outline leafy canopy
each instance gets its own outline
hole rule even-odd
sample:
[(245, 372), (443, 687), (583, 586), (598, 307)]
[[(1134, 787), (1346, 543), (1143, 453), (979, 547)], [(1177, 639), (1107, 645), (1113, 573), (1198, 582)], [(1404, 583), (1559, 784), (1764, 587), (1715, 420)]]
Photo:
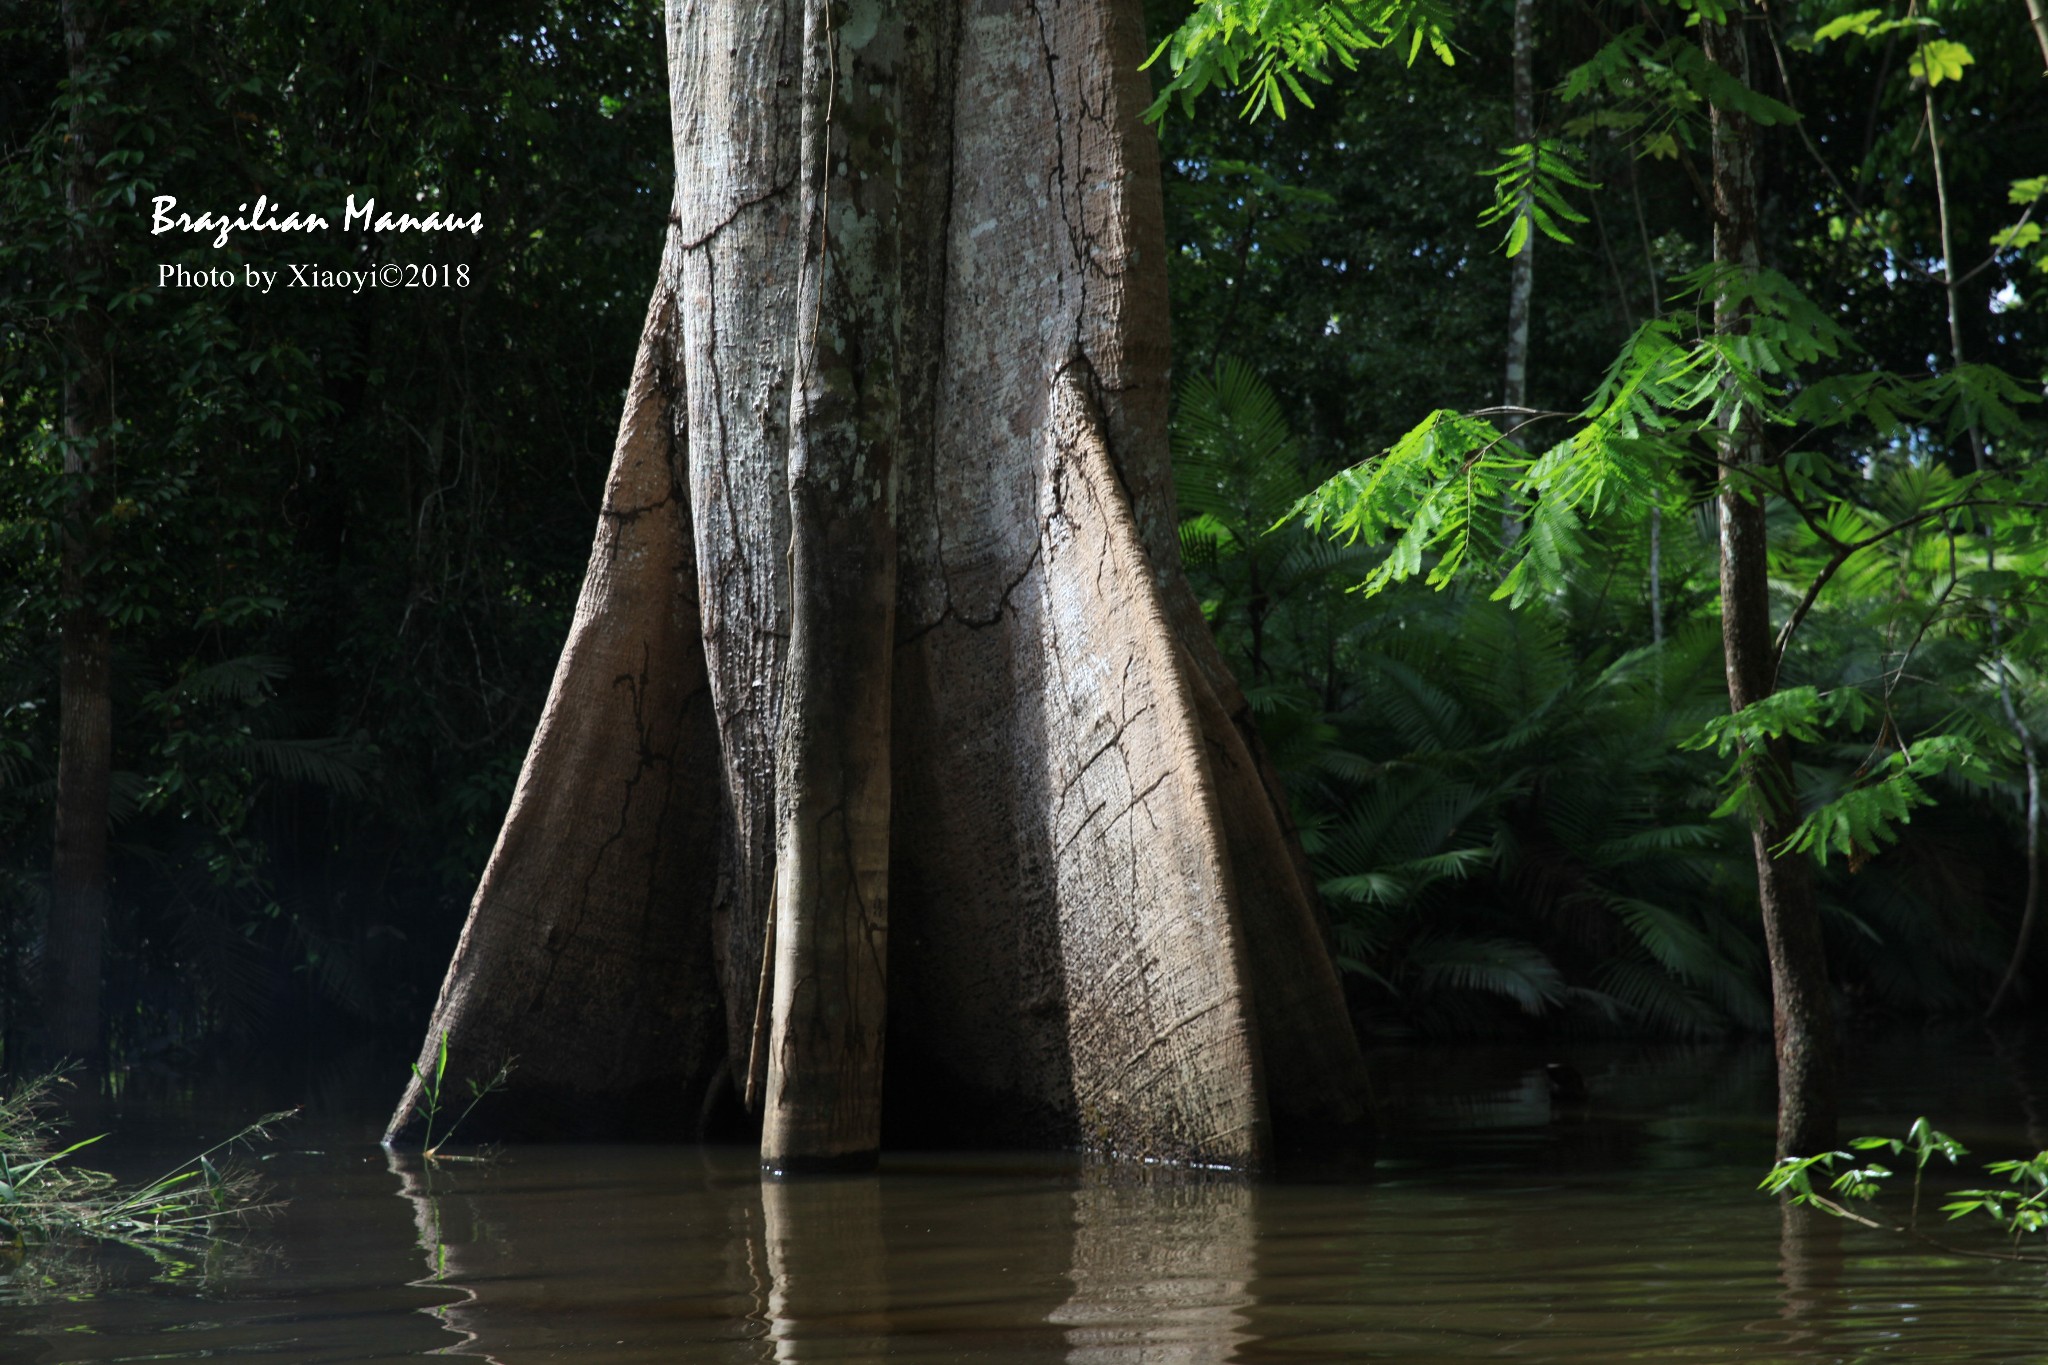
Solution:
[(1215, 84), (1244, 92), (1246, 116), (1255, 117), (1268, 109), (1284, 120), (1289, 96), (1308, 108), (1314, 105), (1303, 82), (1330, 83), (1334, 69), (1357, 70), (1361, 53), (1406, 47), (1406, 61), (1413, 64), (1425, 46), (1447, 66), (1455, 61), (1448, 35), (1452, 10), (1447, 0), (1201, 0), (1193, 14), (1157, 46), (1144, 65), (1148, 69), (1164, 55), (1171, 75), (1145, 116), (1157, 122), (1177, 99), (1184, 113), (1192, 114), (1195, 98)]

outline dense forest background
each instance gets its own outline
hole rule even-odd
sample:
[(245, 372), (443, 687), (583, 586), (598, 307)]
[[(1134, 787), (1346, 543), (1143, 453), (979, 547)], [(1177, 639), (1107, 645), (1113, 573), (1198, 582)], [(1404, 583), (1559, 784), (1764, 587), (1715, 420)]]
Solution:
[[(117, 8), (74, 79), (57, 4), (23, 1), (0, 29), (0, 936), (0, 1062), (35, 1050), (57, 756), (59, 621), (85, 607), (111, 621), (115, 770), (104, 1015), (115, 1060), (192, 1066), (350, 1039), (403, 1051), (416, 1042), (532, 733), (577, 592), (668, 203), (671, 166), (660, 7), (647, 3), (361, 6), (185, 0)], [(1600, 511), (1591, 544), (1511, 607), (1483, 574), (1352, 592), (1387, 562), (1393, 535), (1330, 539), (1289, 514), (1322, 480), (1380, 455), (1439, 411), (1510, 413), (1543, 446), (1569, 434), (1641, 327), (1694, 307), (1711, 250), (1700, 102), (1586, 69), (1635, 24), (1647, 50), (1684, 36), (1689, 5), (1542, 0), (1527, 6), (1534, 99), (1517, 119), (1512, 0), (1447, 5), (1454, 62), (1384, 52), (1252, 119), (1222, 90), (1162, 118), (1178, 383), (1176, 456), (1187, 566), (1287, 778), (1362, 1025), (1378, 1039), (1572, 1031), (1693, 1036), (1768, 1030), (1770, 1006), (1747, 825), (1726, 814), (1730, 760), (1696, 738), (1725, 712), (1710, 484), (1683, 474)], [(1779, 681), (1823, 700), (1795, 768), (1803, 810), (1848, 812), (1818, 869), (1830, 964), (1850, 1018), (1983, 1014), (2018, 961), (2003, 1007), (2035, 1009), (2044, 949), (2024, 931), (2032, 738), (2047, 724), (2039, 505), (1969, 498), (1970, 480), (2039, 459), (2048, 349), (2039, 218), (2048, 160), (2048, 48), (2019, 2), (1952, 0), (1877, 10), (1818, 2), (1771, 7), (1756, 88), (1790, 113), (1762, 128), (1765, 259), (1844, 334), (1816, 373), (1773, 372), (1790, 396), (1860, 373), (1899, 376), (1885, 419), (1777, 438), (1814, 447), (1830, 520), (1773, 512), (1774, 610), (1786, 621), (1830, 563), (1786, 650)], [(349, 194), (484, 218), (479, 236), (149, 236), (148, 202), (167, 192), (193, 213), (254, 201), (333, 214)], [(339, 292), (158, 289), (158, 265), (278, 268), (286, 260), (358, 268), (397, 259), (468, 266), (468, 288)], [(1556, 235), (1532, 234), (1526, 392), (1505, 394), (1513, 276), (1493, 169), (1538, 144), (1564, 169), (1542, 181)], [(64, 468), (68, 318), (101, 318), (111, 364), (112, 477), (89, 489)], [(67, 137), (85, 116), (104, 137), (88, 202), (67, 202)], [(1939, 732), (1968, 759), (1902, 773), (1917, 736)], [(59, 573), (66, 533), (95, 547), (82, 596)], [(1162, 37), (1187, 16), (1179, 2), (1150, 7)], [(1513, 541), (1525, 507), (1487, 508)]]

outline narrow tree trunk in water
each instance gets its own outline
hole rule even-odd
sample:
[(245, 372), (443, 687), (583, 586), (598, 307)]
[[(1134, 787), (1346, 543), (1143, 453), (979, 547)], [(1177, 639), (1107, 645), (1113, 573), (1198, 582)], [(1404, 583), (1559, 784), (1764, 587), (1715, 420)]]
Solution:
[[(1772, 976), (1779, 1091), (1777, 1153), (1805, 1155), (1828, 1149), (1835, 1143), (1837, 1096), (1834, 1017), (1809, 858), (1773, 852), (1798, 823), (1789, 742), (1751, 748), (1742, 758), (1744, 776), (1757, 796), (1751, 820), (1759, 897)], [(1751, 473), (1767, 460), (1758, 415), (1742, 405), (1730, 420), (1719, 483), (1720, 583), (1726, 672), (1731, 709), (1736, 711), (1769, 697), (1776, 689), (1777, 663), (1770, 620), (1764, 491)], [(1713, 174), (1716, 260), (1725, 267), (1749, 273), (1761, 268), (1754, 125), (1745, 117), (1717, 107), (1713, 110)], [(1746, 41), (1739, 21), (1701, 26), (1707, 57), (1745, 86), (1750, 82)], [(1723, 333), (1740, 333), (1750, 326), (1747, 307), (1726, 293), (1716, 301), (1716, 325)]]
[[(603, 1101), (633, 1076), (744, 1090), (760, 1061), (764, 1164), (779, 1171), (860, 1160), (882, 1141), (1072, 1144), (1130, 1156), (1255, 1166), (1299, 1142), (1355, 1143), (1370, 1129), (1364, 1068), (1278, 786), (1180, 569), (1166, 439), (1166, 301), (1156, 142), (1144, 125), (1142, 8), (1129, 0), (883, 6), (796, 0), (671, 0), (669, 30), (678, 195), (655, 315), (676, 317), (674, 352), (643, 352), (648, 392), (674, 394), (682, 475), (661, 552), (688, 545), (693, 567), (630, 592), (588, 587), (557, 685), (600, 697), (618, 665), (578, 663), (591, 639), (645, 642), (651, 678), (703, 677), (711, 714), (662, 771), (674, 809), (624, 824), (592, 814), (635, 767), (629, 730), (593, 716), (572, 731), (542, 725), (422, 1055), (447, 1033), (455, 1084), (520, 1051), (505, 1110), (529, 1113), (539, 1077), (578, 1078), (564, 1058), (610, 1048), (620, 1055), (578, 1093)], [(658, 1063), (567, 1014), (516, 1032), (518, 996), (476, 984), (534, 955), (532, 927), (574, 886), (549, 869), (597, 856), (672, 861), (659, 873), (585, 899), (584, 921), (663, 925), (645, 969), (681, 1010), (716, 1014)], [(393, 1116), (394, 1135), (418, 1115), (417, 1093)]]
[[(100, 1008), (104, 923), (109, 900), (108, 829), (112, 761), (111, 628), (97, 601), (94, 562), (102, 554), (113, 472), (111, 383), (105, 311), (94, 301), (71, 312), (64, 323), (64, 471), (70, 486), (60, 531), (59, 742), (51, 896), (44, 958), (46, 1045), (54, 1056), (97, 1059), (101, 1047)], [(72, 245), (72, 278), (91, 279), (104, 269), (103, 231), (92, 220), (101, 130), (83, 111), (73, 111), (69, 133), (67, 203), (79, 222)], [(99, 20), (84, 0), (69, 0), (62, 9), (70, 74), (83, 84)]]

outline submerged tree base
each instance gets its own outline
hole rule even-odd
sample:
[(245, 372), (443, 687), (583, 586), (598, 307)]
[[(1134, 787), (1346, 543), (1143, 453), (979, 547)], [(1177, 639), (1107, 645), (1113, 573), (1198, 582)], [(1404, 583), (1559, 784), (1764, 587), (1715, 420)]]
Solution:
[[(497, 1115), (624, 1113), (623, 1097), (663, 1092), (681, 1113), (718, 1114), (728, 1089), (764, 1118), (764, 1164), (785, 1171), (869, 1158), (896, 1108), (918, 1114), (925, 1142), (991, 1129), (1008, 1141), (1191, 1164), (1259, 1168), (1281, 1147), (1358, 1144), (1371, 1129), (1365, 1073), (1280, 788), (1180, 568), (1166, 436), (1166, 309), (1156, 144), (1144, 124), (1142, 7), (1121, 1), (992, 10), (929, 0), (867, 23), (842, 4), (731, 0), (669, 14), (677, 197), (581, 601), (547, 707), (430, 1027), (423, 1069), (444, 1037), (457, 1082), (521, 1057)], [(390, 1123), (396, 1137), (420, 1114), (417, 1079)]]

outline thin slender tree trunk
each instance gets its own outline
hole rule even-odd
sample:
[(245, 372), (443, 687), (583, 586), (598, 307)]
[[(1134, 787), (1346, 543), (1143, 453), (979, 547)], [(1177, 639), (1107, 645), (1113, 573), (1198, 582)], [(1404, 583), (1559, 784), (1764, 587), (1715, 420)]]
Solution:
[[(1527, 376), (1530, 313), (1533, 291), (1533, 256), (1538, 234), (1532, 225), (1519, 251), (1510, 260), (1509, 311), (1502, 402), (1514, 424), (1517, 410), (1527, 407)], [(1515, 0), (1512, 32), (1513, 104), (1514, 133), (1517, 144), (1525, 146), (1535, 141), (1534, 94), (1532, 67), (1533, 31), (1533, 0)], [(1519, 507), (1512, 507), (1503, 518), (1503, 539), (1509, 543), (1519, 538), (1525, 524)], [(1533, 207), (1531, 195), (1524, 193), (1519, 211), (1527, 215)]]
[[(1780, 741), (1750, 748), (1742, 757), (1744, 776), (1757, 796), (1751, 821), (1759, 897), (1772, 976), (1779, 1091), (1777, 1146), (1780, 1155), (1819, 1152), (1835, 1144), (1837, 1073), (1834, 1014), (1809, 858), (1775, 851), (1798, 823), (1789, 742)], [(1767, 462), (1759, 415), (1740, 404), (1729, 419), (1719, 483), (1720, 585), (1726, 672), (1731, 709), (1738, 711), (1774, 694), (1778, 664), (1771, 630), (1764, 493), (1752, 472)], [(1762, 265), (1754, 125), (1743, 115), (1715, 107), (1713, 117), (1714, 258), (1725, 267), (1752, 273)], [(1738, 11), (1732, 23), (1700, 25), (1707, 57), (1746, 87), (1750, 76), (1746, 34)], [(1750, 326), (1748, 308), (1726, 292), (1716, 300), (1716, 326), (1725, 333), (1740, 333)]]
[[(1649, 533), (1648, 591), (1653, 645), (1661, 645), (1664, 637), (1661, 578), (1662, 536), (1662, 509), (1653, 502), (1648, 513)], [(1631, 198), (1643, 252), (1643, 260), (1649, 287), (1648, 298), (1652, 317), (1661, 316), (1660, 287), (1634, 160), (1629, 162)], [(1633, 330), (1632, 317), (1627, 320)]]
[[(1180, 568), (1167, 446), (1165, 251), (1155, 139), (1144, 125), (1142, 10), (1129, 0), (875, 6), (808, 0), (671, 0), (669, 34), (678, 195), (653, 317), (674, 319), (673, 351), (644, 348), (636, 395), (671, 395), (662, 421), (684, 473), (659, 522), (661, 563), (631, 592), (589, 585), (551, 702), (421, 1055), (449, 1036), (452, 1077), (487, 1076), (517, 1033), (523, 1068), (604, 1102), (627, 1079), (667, 1076), (715, 1102), (726, 1074), (762, 1108), (765, 1167), (845, 1166), (892, 1140), (1078, 1145), (1121, 1155), (1254, 1166), (1317, 1138), (1354, 1146), (1371, 1128), (1364, 1068), (1278, 786)], [(683, 1015), (715, 1014), (657, 1065), (642, 1055), (649, 1032), (613, 1044), (583, 1018), (551, 1014), (547, 1039), (521, 1022), (519, 993), (478, 988), (494, 972), (518, 979), (568, 866), (681, 848), (703, 861), (582, 897), (584, 923), (658, 923), (667, 937), (648, 968)], [(626, 822), (593, 815), (636, 768), (631, 730), (594, 713), (617, 663), (583, 660), (593, 641), (644, 641), (651, 683), (702, 676), (711, 717), (661, 771), (674, 808)], [(562, 980), (574, 999), (619, 945), (601, 945)], [(572, 1059), (612, 1047), (607, 1074), (582, 1079)], [(640, 563), (601, 535), (592, 565)], [(639, 458), (630, 414), (613, 483)], [(418, 1086), (392, 1119), (394, 1137), (419, 1115)], [(516, 1072), (506, 1109), (534, 1109)]]
[[(97, 1059), (101, 1046), (100, 1000), (105, 916), (109, 898), (108, 833), (112, 756), (111, 627), (97, 600), (96, 562), (104, 551), (103, 515), (109, 503), (113, 475), (112, 404), (107, 315), (95, 300), (71, 312), (64, 323), (64, 471), (69, 487), (60, 534), (59, 707), (60, 716), (52, 886), (44, 959), (46, 1044), (58, 1056)], [(102, 129), (82, 108), (74, 109), (69, 130), (67, 204), (74, 216), (72, 278), (90, 281), (104, 269), (104, 233), (93, 221)], [(70, 77), (85, 88), (100, 20), (86, 0), (66, 0), (63, 19)]]
[(2048, 7), (2044, 7), (2043, 0), (2026, 0), (2031, 26), (2042, 51), (2044, 62), (2048, 62)]
[[(1521, 249), (1511, 260), (1508, 333), (1503, 394), (1503, 405), (1511, 409), (1526, 408), (1529, 325), (1533, 286), (1533, 255), (1538, 234), (1532, 227)], [(1533, 0), (1515, 0), (1512, 35), (1514, 137), (1518, 145), (1529, 145), (1536, 140), (1532, 65), (1533, 45)], [(1525, 194), (1521, 212), (1530, 212), (1529, 196)]]
[[(2039, 850), (2041, 817), (2040, 766), (2034, 736), (2014, 703), (1999, 603), (1994, 599), (1987, 604), (1994, 667), (2002, 711), (2021, 748), (2027, 793), (2024, 818), (2026, 872), (2021, 914), (2011, 956), (1985, 1010), (1987, 1018), (1999, 1012), (2023, 970), (2037, 922), (2041, 895)], [(1932, 89), (1922, 92), (1934, 181), (1944, 264), (1944, 292), (1953, 366), (1965, 365), (1961, 299), (1957, 282), (1941, 135)], [(1986, 450), (1981, 432), (1973, 425), (1968, 432), (1975, 468), (1980, 476), (1987, 472)], [(1996, 538), (1987, 533), (1986, 568), (1996, 569)], [(2040, 22), (2039, 0), (2030, 0), (2036, 24)], [(2048, 38), (2044, 38), (2044, 57), (2048, 57)]]

